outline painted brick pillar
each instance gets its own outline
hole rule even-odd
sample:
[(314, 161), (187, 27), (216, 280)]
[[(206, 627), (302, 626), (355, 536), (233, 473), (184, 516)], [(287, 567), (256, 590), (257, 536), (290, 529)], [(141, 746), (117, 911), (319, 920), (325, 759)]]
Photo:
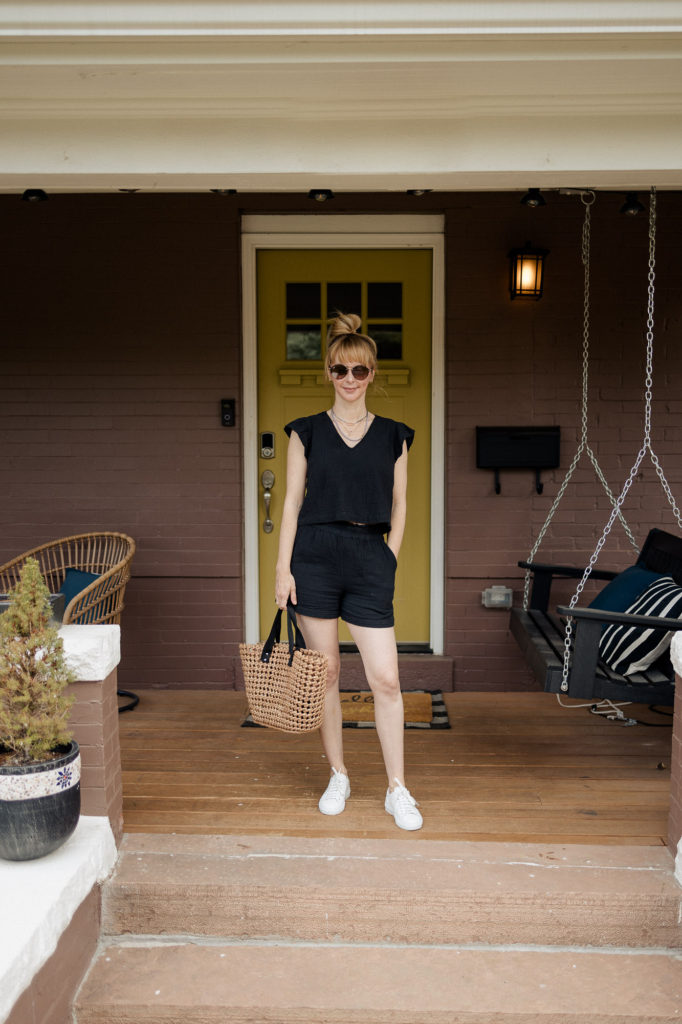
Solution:
[(671, 851), (676, 857), (676, 876), (682, 885), (682, 633), (674, 633), (671, 645), (671, 654), (676, 675), (676, 687), (671, 758), (671, 788), (668, 844)]
[(120, 660), (120, 627), (115, 625), (67, 625), (60, 629), (68, 662), (78, 679), (68, 690), (76, 699), (71, 712), (70, 722), (81, 751), (81, 815), (108, 817), (117, 845), (121, 840), (123, 829), (122, 806), (122, 789), (117, 696), (117, 666)]
[(101, 886), (114, 866), (122, 833), (122, 794), (117, 695), (117, 667), (120, 660), (120, 627), (107, 625), (66, 625), (59, 630), (68, 664), (77, 677), (67, 692), (76, 697), (69, 720), (81, 752), (81, 817), (74, 834), (57, 850), (43, 858), (18, 864), (0, 861), (0, 890), (3, 894), (2, 921), (13, 941), (0, 944), (0, 1020), (12, 1024), (63, 1024), (72, 1017), (72, 1002), (98, 945), (101, 916)]

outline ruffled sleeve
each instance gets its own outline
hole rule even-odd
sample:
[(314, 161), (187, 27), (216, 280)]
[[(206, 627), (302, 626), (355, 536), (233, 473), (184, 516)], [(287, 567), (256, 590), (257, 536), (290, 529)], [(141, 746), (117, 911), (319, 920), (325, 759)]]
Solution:
[(403, 449), (403, 443), (407, 441), (407, 448), (410, 449), (414, 438), (414, 430), (401, 422), (395, 422), (394, 427), (394, 435), (393, 444), (394, 460), (398, 459), (402, 453)]
[(285, 425), (284, 430), (289, 438), (291, 435), (292, 431), (296, 432), (304, 447), (306, 458), (309, 457), (310, 446), (312, 431), (310, 417), (302, 417), (292, 421)]

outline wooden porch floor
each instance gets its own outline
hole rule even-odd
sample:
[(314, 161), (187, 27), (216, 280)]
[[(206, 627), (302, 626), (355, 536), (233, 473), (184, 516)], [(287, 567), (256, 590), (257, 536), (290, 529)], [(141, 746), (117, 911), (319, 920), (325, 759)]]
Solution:
[[(329, 775), (317, 735), (295, 736), (239, 726), (247, 709), (243, 692), (142, 690), (138, 709), (120, 716), (125, 832), (392, 838), (549, 843), (664, 845), (667, 830), (671, 728), (628, 727), (593, 716), (587, 709), (561, 709), (553, 695), (543, 693), (445, 694), (452, 728), (447, 731), (406, 730), (407, 783), (418, 800), (426, 822), (421, 833), (402, 833), (383, 809), (386, 781), (375, 730), (344, 729), (346, 757), (353, 793), (342, 816), (326, 817), (317, 812), (317, 801)], [(626, 713), (657, 724), (668, 720), (634, 704)]]

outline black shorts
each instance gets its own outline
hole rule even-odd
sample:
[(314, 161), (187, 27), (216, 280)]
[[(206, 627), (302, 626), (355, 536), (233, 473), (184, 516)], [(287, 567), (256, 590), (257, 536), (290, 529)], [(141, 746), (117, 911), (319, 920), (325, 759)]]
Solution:
[(291, 571), (296, 583), (297, 601), (296, 609), (301, 615), (324, 619), (341, 618), (348, 623), (368, 627), (390, 627), (394, 625), (393, 600), (397, 561), (378, 528), (356, 526), (350, 523), (331, 523), (299, 526), (292, 555)]

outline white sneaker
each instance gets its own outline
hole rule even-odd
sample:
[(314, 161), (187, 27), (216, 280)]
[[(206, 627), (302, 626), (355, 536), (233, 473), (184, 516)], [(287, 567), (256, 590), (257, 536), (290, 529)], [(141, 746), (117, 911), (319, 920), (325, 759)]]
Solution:
[(385, 810), (394, 816), (395, 822), (399, 827), (405, 830), (419, 830), (423, 824), (422, 814), (417, 810), (417, 803), (405, 786), (401, 784), (395, 778), (396, 788), (387, 791), (385, 803)]
[(332, 775), (325, 791), (320, 798), (318, 805), (319, 809), (323, 814), (332, 815), (340, 814), (344, 810), (346, 801), (350, 795), (351, 791), (348, 776), (332, 768)]

